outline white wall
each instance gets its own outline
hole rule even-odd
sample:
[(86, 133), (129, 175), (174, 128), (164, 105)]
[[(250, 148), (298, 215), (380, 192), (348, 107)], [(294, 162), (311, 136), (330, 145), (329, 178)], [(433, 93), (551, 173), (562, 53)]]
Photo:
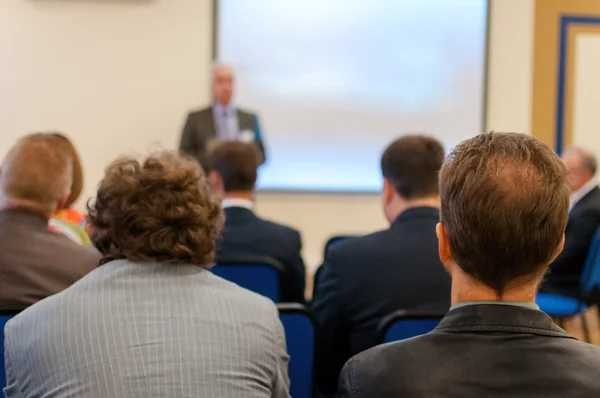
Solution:
[(145, 153), (154, 147), (175, 148), (186, 111), (208, 102), (212, 38), (212, 0), (0, 0), (0, 158), (20, 135), (32, 131), (56, 129), (66, 132), (76, 143), (84, 161), (86, 181), (85, 194), (92, 194), (106, 164), (120, 154)]
[[(167, 148), (176, 147), (185, 111), (208, 102), (211, 47), (212, 0), (5, 0), (0, 2), (0, 144), (0, 157), (20, 134), (31, 131), (57, 128), (70, 134), (81, 151), (86, 167), (86, 193), (91, 195), (107, 162), (119, 154), (135, 152), (143, 154), (157, 141)], [(534, 0), (491, 0), (491, 24), (487, 129), (529, 131), (531, 107), (531, 77)], [(352, 194), (265, 194), (257, 194), (257, 212), (263, 216), (294, 226), (303, 233), (305, 262), (312, 268), (320, 263), (324, 241), (333, 234), (365, 233), (387, 226), (380, 207), (380, 195)]]

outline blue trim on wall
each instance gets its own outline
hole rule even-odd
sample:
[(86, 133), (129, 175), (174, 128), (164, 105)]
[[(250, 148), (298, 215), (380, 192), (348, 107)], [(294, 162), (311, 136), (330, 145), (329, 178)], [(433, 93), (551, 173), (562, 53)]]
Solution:
[(566, 79), (566, 73), (568, 48), (568, 29), (570, 24), (589, 25), (600, 25), (600, 17), (577, 16), (565, 15), (560, 17), (560, 27), (559, 58), (558, 60), (559, 64), (557, 92), (556, 128), (556, 152), (560, 155), (562, 151), (564, 142), (564, 103)]

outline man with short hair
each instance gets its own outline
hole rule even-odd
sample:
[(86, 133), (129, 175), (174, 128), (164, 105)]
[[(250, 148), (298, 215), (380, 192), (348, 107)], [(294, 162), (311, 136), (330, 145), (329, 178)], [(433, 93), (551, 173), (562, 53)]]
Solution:
[(5, 157), (0, 170), (0, 275), (0, 309), (20, 310), (48, 296), (65, 289), (97, 266), (101, 255), (94, 249), (82, 247), (63, 235), (51, 231), (48, 227), (48, 221), (52, 213), (61, 207), (68, 197), (72, 179), (71, 159), (67, 148), (63, 147), (58, 139), (50, 134), (33, 134), (21, 138)]
[(566, 230), (565, 249), (550, 266), (550, 270), (543, 287), (545, 291), (560, 293), (573, 296), (578, 296), (580, 288), (580, 281), (584, 265), (592, 240), (597, 229), (600, 225), (600, 190), (595, 177), (597, 166), (596, 159), (592, 153), (582, 148), (570, 148), (563, 156), (563, 160), (569, 171), (567, 182), (571, 191), (570, 202), (570, 212)]
[(453, 150), (440, 172), (441, 220), (437, 227), (440, 257), (452, 280), (451, 309), (433, 332), (414, 338), (374, 348), (351, 359), (346, 365), (340, 378), (341, 397), (439, 397), (454, 396), (494, 398), (565, 397), (600, 397), (600, 380), (597, 376), (600, 363), (600, 348), (578, 341), (553, 323), (552, 319), (536, 307), (535, 298), (538, 287), (549, 265), (562, 250), (569, 209), (569, 189), (567, 185), (567, 169), (551, 149), (534, 137), (513, 133), (487, 133), (462, 142)]
[(254, 212), (254, 205), (252, 200), (253, 192), (257, 178), (257, 171), (260, 155), (253, 144), (232, 141), (219, 144), (211, 153), (209, 178), (215, 192), (221, 198), (225, 216), (225, 225), (217, 246), (217, 258), (244, 256), (272, 258), (280, 262), (283, 267), (280, 290), (280, 302), (304, 302), (305, 278), (305, 267), (301, 254), (301, 238), (298, 231), (286, 226), (259, 218)]
[(212, 81), (213, 104), (207, 108), (189, 113), (183, 129), (180, 144), (180, 151), (197, 159), (207, 171), (207, 156), (212, 146), (218, 141), (231, 141), (254, 142), (260, 150), (260, 163), (264, 162), (266, 158), (263, 138), (258, 118), (256, 114), (245, 111), (235, 106), (232, 102), (234, 91), (234, 73), (232, 67), (222, 64), (218, 64), (213, 67)]
[(326, 396), (336, 391), (339, 372), (349, 357), (377, 345), (377, 326), (384, 317), (396, 310), (428, 310), (444, 312), (449, 308), (450, 280), (438, 258), (435, 228), (439, 218), (439, 204), (438, 173), (444, 158), (443, 146), (434, 138), (418, 135), (409, 135), (396, 140), (387, 147), (381, 159), (381, 168), (384, 180), (383, 193), (383, 207), (386, 218), (391, 224), (390, 228), (373, 234), (340, 242), (331, 248), (325, 259), (313, 302), (314, 313), (320, 328), (318, 335), (316, 380), (319, 391)]

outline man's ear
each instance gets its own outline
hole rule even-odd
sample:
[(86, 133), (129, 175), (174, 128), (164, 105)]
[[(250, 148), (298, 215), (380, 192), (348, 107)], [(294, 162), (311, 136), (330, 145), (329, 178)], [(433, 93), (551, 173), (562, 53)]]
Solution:
[(436, 226), (436, 234), (438, 238), (438, 246), (439, 256), (442, 263), (446, 271), (450, 272), (450, 265), (453, 261), (453, 258), (450, 246), (446, 229), (443, 223), (439, 222)]
[(551, 264), (557, 258), (559, 254), (563, 251), (565, 243), (565, 235), (563, 232), (562, 238), (552, 257), (550, 262), (548, 263)]
[(383, 188), (383, 202), (386, 204), (391, 202), (392, 201), (395, 190), (394, 186), (393, 185), (388, 179), (384, 177), (383, 180), (384, 183)]
[(65, 206), (70, 196), (71, 192), (69, 191), (67, 191), (59, 201), (57, 204), (56, 212), (57, 211), (65, 209)]
[(219, 174), (219, 173), (214, 170), (211, 170), (209, 174), (209, 181), (215, 193), (220, 194), (222, 193), (224, 189), (222, 180)]

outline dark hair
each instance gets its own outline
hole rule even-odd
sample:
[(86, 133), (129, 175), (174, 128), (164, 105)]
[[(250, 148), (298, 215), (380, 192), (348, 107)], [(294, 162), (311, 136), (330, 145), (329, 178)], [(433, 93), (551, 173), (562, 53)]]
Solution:
[(568, 170), (555, 153), (541, 141), (525, 134), (492, 132), (483, 134), (462, 142), (451, 153), (440, 171), (441, 218), (447, 232), (452, 255), (457, 264), (469, 275), (495, 290), (500, 297), (507, 287), (517, 280), (541, 275), (556, 254), (565, 230), (569, 211), (569, 190), (566, 180)]
[(408, 200), (437, 195), (439, 191), (438, 180), (438, 174), (444, 159), (444, 150), (442, 144), (432, 137), (421, 135), (408, 135), (395, 140), (387, 147), (382, 156), (381, 161), (382, 174), (394, 187), (397, 192), (404, 198)]
[(109, 165), (101, 182), (93, 205), (88, 202), (89, 220), (92, 241), (106, 257), (104, 262), (116, 259), (125, 259), (138, 262), (154, 261), (175, 264), (211, 265), (214, 258), (215, 240), (222, 227), (223, 219), (220, 207), (212, 195), (206, 178), (197, 162), (170, 152), (162, 152), (150, 156), (142, 163), (130, 158), (122, 158)]
[(225, 192), (238, 191), (253, 191), (257, 178), (257, 169), (260, 163), (260, 158), (258, 149), (254, 143), (244, 143), (237, 141), (225, 141), (217, 145), (211, 152), (209, 156), (210, 168), (218, 173), (222, 180)]

